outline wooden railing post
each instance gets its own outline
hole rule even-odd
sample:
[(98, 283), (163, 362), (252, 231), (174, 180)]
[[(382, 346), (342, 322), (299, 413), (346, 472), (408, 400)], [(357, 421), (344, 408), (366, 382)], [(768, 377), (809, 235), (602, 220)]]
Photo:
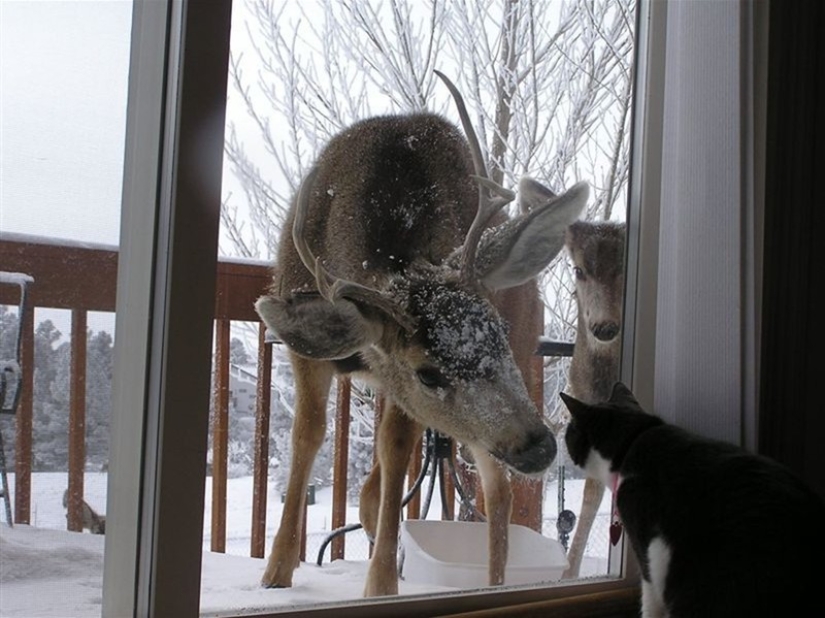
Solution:
[[(332, 506), (331, 525), (333, 530), (346, 525), (347, 484), (348, 478), (348, 461), (350, 421), (351, 385), (350, 377), (340, 376), (337, 380), (337, 392), (334, 447)], [(332, 540), (331, 549), (331, 560), (343, 559), (345, 552), (345, 540), (343, 535), (339, 535)]]
[(272, 344), (265, 342), (266, 327), (262, 322), (259, 326), (258, 349), (258, 377), (256, 389), (256, 404), (253, 473), (252, 521), (251, 528), (250, 557), (264, 558), (265, 550), (267, 493), (268, 485), (269, 439), (270, 427), (272, 348)]
[[(536, 479), (514, 476), (511, 482), (514, 497), (513, 506), (512, 522), (527, 526), (539, 532), (542, 531), (544, 484), (542, 479)], [(530, 381), (528, 385), (528, 391), (538, 410), (542, 412), (544, 407), (543, 400), (544, 396), (543, 373), (543, 358), (537, 355), (535, 359), (539, 378)]]
[(216, 324), (215, 380), (214, 391), (214, 410), (212, 422), (212, 501), (211, 546), (213, 552), (225, 553), (226, 529), (226, 511), (228, 432), (229, 380), (230, 319), (218, 319)]
[(17, 413), (17, 423), (15, 451), (15, 486), (14, 517), (15, 523), (30, 524), (31, 502), (31, 485), (32, 459), (34, 362), (34, 307), (29, 305), (20, 317), (20, 328), (22, 329), (21, 362), (22, 379), (20, 404)]
[(72, 312), (71, 334), (70, 393), (68, 452), (68, 483), (67, 528), (71, 531), (82, 532), (82, 509), (84, 489), (85, 448), (86, 378), (87, 343), (87, 311), (75, 308)]

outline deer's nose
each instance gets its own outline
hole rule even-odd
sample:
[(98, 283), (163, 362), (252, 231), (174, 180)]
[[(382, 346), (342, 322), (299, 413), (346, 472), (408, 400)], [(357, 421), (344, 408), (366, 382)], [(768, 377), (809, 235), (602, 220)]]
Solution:
[(542, 426), (542, 430), (532, 430), (527, 437), (527, 441), (516, 450), (509, 453), (504, 457), (505, 462), (520, 473), (531, 474), (542, 472), (553, 462), (557, 452), (557, 446), (555, 438), (548, 428)]
[(603, 342), (608, 342), (613, 340), (619, 333), (620, 328), (617, 322), (601, 322), (592, 326), (591, 330), (594, 336), (599, 340)]

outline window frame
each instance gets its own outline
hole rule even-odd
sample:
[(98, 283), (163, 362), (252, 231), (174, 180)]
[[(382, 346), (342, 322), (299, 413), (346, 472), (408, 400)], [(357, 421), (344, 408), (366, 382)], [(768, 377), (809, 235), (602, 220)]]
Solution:
[(205, 479), (210, 380), (212, 315), (214, 305), (231, 1), (225, 0), (207, 3), (135, 0), (133, 16), (116, 322), (117, 338), (113, 379), (112, 445), (109, 471), (102, 616), (184, 616), (198, 614), (205, 484), (191, 479)]
[[(208, 3), (135, 0), (118, 286), (116, 363), (113, 390), (112, 453), (109, 476), (103, 616), (195, 616), (199, 610), (204, 494), (204, 483), (190, 483), (205, 476), (213, 305), (231, 7), (231, 0), (218, 0)], [(622, 379), (632, 387), (645, 406), (653, 402), (655, 331), (642, 325), (655, 323), (662, 138), (665, 75), (664, 60), (667, 3), (638, 0), (633, 123), (633, 159), (629, 194), (626, 299)], [(302, 616), (368, 617), (392, 613), (400, 617), (504, 609), (512, 616), (516, 605), (528, 609), (563, 607), (575, 615), (592, 615), (592, 607), (615, 608), (616, 614), (633, 613), (638, 607), (638, 569), (626, 547), (611, 557), (611, 570), (621, 576), (581, 580), (568, 584), (367, 600), (329, 607), (301, 607)], [(277, 616), (290, 609), (275, 609), (256, 616)]]

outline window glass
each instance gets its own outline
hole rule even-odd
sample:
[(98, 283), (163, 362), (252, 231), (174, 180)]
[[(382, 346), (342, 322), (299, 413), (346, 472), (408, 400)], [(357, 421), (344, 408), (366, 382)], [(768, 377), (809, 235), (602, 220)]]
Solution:
[[(219, 613), (361, 599), (371, 548), (358, 526), (360, 489), (372, 466), (375, 425), (385, 402), (372, 386), (357, 380), (333, 382), (329, 400), (327, 437), (316, 460), (308, 490), (305, 560), (291, 589), (267, 590), (258, 586), (279, 520), (290, 466), (290, 428), (295, 405), (294, 376), (284, 346), (268, 342), (251, 305), (266, 288), (286, 210), (303, 177), (329, 138), (357, 120), (380, 114), (433, 110), (458, 123), (454, 103), (432, 70), (443, 70), (464, 95), (493, 180), (511, 189), (527, 174), (560, 193), (582, 179), (591, 186), (585, 219), (623, 222), (627, 183), (634, 3), (629, 0), (466, 3), (297, 3), (236, 0), (233, 4), (232, 57), (229, 73), (222, 222), (214, 344), (214, 370), (204, 527), (201, 611)], [(0, 352), (11, 377), (0, 416), (11, 519), (0, 507), (0, 534), (4, 558), (0, 575), (2, 616), (100, 616), (111, 385), (114, 315), (132, 6), (129, 1), (2, 2), (2, 197), (0, 207)], [(564, 250), (539, 279), (543, 305), (542, 378), (531, 390), (553, 431), (561, 437), (565, 418), (556, 393), (569, 387), (569, 346), (577, 336), (574, 263)], [(409, 473), (408, 487), (421, 484), (404, 513), (405, 519), (471, 519), (481, 496), (460, 444), (442, 461), (443, 487), (426, 465), (428, 438), (425, 434)], [(541, 481), (518, 490), (517, 517), (545, 539), (569, 548), (577, 532), (563, 526), (581, 515), (584, 481), (560, 453)], [(618, 574), (608, 567), (609, 492), (605, 492), (583, 550), (579, 576)], [(402, 594), (453, 592), (472, 585), (419, 582), (408, 571), (399, 589)], [(20, 310), (21, 285), (28, 301)], [(348, 483), (335, 487), (344, 470)]]
[[(530, 176), (559, 194), (582, 180), (591, 186), (584, 220), (614, 223), (623, 239), (628, 177), (635, 3), (631, 0), (466, 3), (418, 2), (267, 2), (251, 0), (234, 2), (227, 108), (222, 224), (219, 246), (223, 269), (249, 276), (242, 309), (221, 315), (216, 326), (214, 396), (207, 485), (201, 608), (204, 613), (234, 611), (241, 607), (277, 608), (361, 599), (371, 547), (359, 523), (359, 491), (372, 466), (375, 426), (382, 400), (368, 383), (333, 381), (328, 403), (326, 437), (310, 474), (303, 562), (290, 589), (269, 590), (258, 587), (280, 521), (289, 472), (295, 397), (294, 377), (285, 346), (277, 343), (259, 347), (265, 336), (249, 306), (265, 291), (286, 214), (300, 183), (329, 139), (356, 121), (374, 115), (434, 111), (460, 123), (452, 98), (432, 70), (445, 72), (463, 94), (493, 180), (515, 191), (522, 176)], [(569, 383), (571, 345), (581, 330), (583, 350), (594, 325), (578, 321), (574, 254), (581, 258), (591, 232), (586, 227), (541, 275), (539, 283), (543, 317), (541, 382), (531, 390), (563, 449), (540, 482), (517, 489), (517, 521), (581, 558), (564, 578), (619, 574), (609, 566), (610, 491), (589, 490), (598, 497), (583, 508), (585, 480), (567, 459), (561, 443), (567, 416), (557, 392), (572, 389), (582, 398), (599, 398), (599, 390), (580, 379), (578, 389)], [(462, 445), (456, 445), (456, 478), (447, 474), (444, 495), (432, 469), (425, 471), (412, 509), (404, 509), (404, 517), (472, 519), (479, 495), (473, 470), (464, 464)], [(623, 255), (613, 252), (618, 272), (594, 283), (620, 290), (610, 306), (589, 306), (615, 325), (614, 370), (618, 376)], [(400, 583), (401, 595), (466, 589), (468, 585), (445, 586), (407, 576)], [(584, 509), (593, 522), (588, 533), (575, 529)], [(412, 459), (426, 462), (427, 437), (422, 435), (421, 455)], [(412, 468), (406, 489), (412, 488), (420, 468)], [(349, 404), (348, 415), (342, 416), (339, 391)], [(346, 488), (335, 488), (345, 470)], [(578, 301), (584, 303), (587, 290), (578, 290)]]

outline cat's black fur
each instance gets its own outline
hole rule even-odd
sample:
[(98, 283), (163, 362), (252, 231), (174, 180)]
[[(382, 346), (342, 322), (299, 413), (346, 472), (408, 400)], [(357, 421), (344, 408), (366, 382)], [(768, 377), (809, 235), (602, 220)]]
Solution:
[[(628, 388), (617, 382), (608, 402), (590, 406), (562, 393), (572, 417), (565, 439), (572, 461), (610, 486), (610, 474), (620, 474), (616, 502), (624, 528), (643, 571), (643, 616), (706, 617), (825, 617), (825, 502), (782, 465), (729, 444), (699, 437), (644, 412)], [(671, 552), (663, 589), (664, 608), (655, 603), (648, 550), (651, 540), (662, 539)], [(609, 463), (601, 468), (588, 458), (592, 450)]]

